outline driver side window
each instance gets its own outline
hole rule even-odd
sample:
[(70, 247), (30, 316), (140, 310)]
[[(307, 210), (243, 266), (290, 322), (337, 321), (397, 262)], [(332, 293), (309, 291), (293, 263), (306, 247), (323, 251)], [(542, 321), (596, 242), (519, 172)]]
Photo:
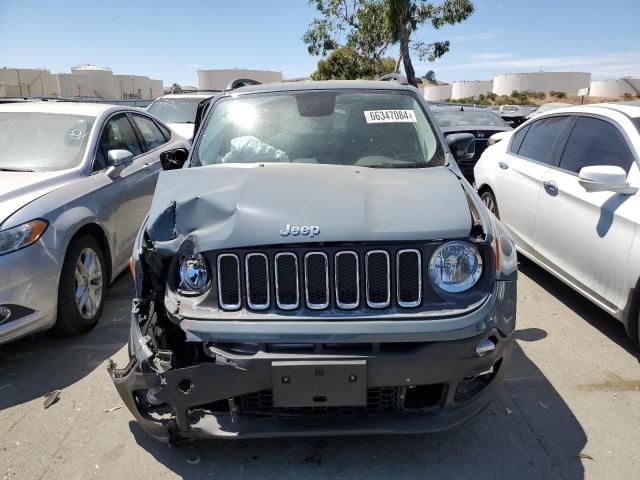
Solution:
[(94, 171), (98, 171), (107, 167), (107, 156), (109, 151), (119, 149), (127, 150), (133, 153), (134, 157), (139, 155), (143, 152), (140, 143), (126, 114), (118, 114), (110, 119), (104, 127), (100, 139), (94, 164)]

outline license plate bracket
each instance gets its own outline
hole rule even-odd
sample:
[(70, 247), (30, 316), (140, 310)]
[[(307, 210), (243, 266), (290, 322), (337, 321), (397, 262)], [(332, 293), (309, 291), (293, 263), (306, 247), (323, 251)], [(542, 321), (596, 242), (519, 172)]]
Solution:
[(320, 407), (343, 406), (366, 406), (366, 360), (346, 360), (344, 361), (272, 361), (272, 379), (273, 407)]

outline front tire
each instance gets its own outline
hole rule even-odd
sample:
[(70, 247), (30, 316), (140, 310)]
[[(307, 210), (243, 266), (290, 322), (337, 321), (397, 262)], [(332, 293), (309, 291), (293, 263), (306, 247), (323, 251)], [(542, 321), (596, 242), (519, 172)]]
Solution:
[(98, 322), (103, 310), (107, 283), (104, 255), (101, 246), (95, 238), (89, 235), (84, 235), (73, 240), (68, 247), (61, 273), (58, 296), (57, 320), (55, 329), (60, 333), (68, 336), (84, 334), (93, 329)]
[(499, 213), (498, 207), (496, 199), (494, 195), (490, 190), (485, 190), (481, 195), (481, 199), (485, 205), (488, 210), (495, 215), (498, 219), (500, 218)]

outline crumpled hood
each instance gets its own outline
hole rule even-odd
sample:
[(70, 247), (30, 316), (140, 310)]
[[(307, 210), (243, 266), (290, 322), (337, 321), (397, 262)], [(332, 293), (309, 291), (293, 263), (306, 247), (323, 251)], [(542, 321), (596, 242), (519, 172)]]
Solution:
[(74, 178), (74, 175), (67, 172), (10, 172), (0, 171), (0, 226), (10, 216), (21, 208), (40, 197), (58, 188)]
[[(376, 169), (361, 167), (305, 164), (267, 163), (261, 164), (224, 164), (163, 172), (159, 177), (147, 225), (147, 233), (160, 254), (291, 243), (370, 241), (405, 241), (468, 237), (471, 229), (471, 215), (463, 188), (457, 177), (445, 167), (414, 169)], [(307, 234), (290, 234), (283, 237), (281, 230), (287, 231), (287, 225), (294, 227), (308, 227)]]

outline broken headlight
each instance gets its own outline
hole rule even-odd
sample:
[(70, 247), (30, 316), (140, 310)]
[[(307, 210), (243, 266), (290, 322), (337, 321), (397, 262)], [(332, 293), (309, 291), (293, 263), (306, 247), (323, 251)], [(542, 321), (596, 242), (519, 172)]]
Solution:
[(190, 294), (201, 294), (205, 292), (210, 288), (211, 278), (210, 267), (205, 257), (200, 253), (195, 255), (184, 256), (179, 259), (178, 271), (179, 273), (179, 289), (181, 293)]
[(477, 247), (468, 242), (460, 241), (450, 241), (440, 246), (434, 253), (431, 258), (429, 266), (429, 273), (432, 283), (437, 287), (449, 293), (456, 293), (466, 291), (476, 284), (482, 274), (483, 264), (481, 255)]

